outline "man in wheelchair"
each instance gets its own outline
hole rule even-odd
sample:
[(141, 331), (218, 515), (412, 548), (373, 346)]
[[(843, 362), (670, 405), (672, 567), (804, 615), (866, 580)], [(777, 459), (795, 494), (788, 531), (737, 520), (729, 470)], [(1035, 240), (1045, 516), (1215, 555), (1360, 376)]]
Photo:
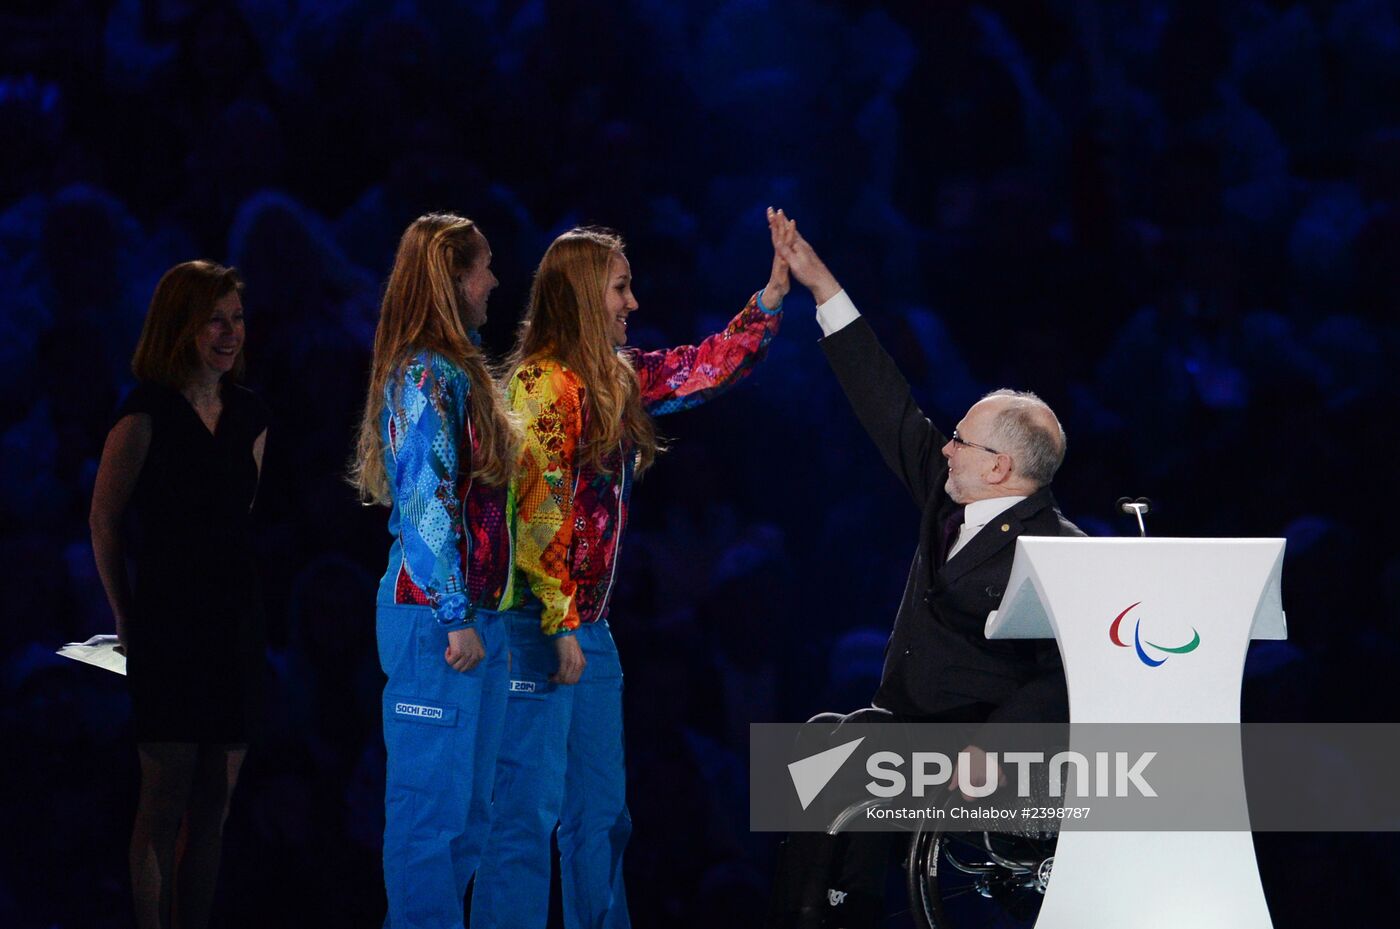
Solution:
[[(779, 214), (771, 218), (779, 248), (795, 279), (812, 291), (823, 336), (820, 344), (859, 421), (922, 514), (914, 558), (886, 652), (880, 683), (870, 706), (848, 713), (823, 713), (808, 723), (815, 745), (844, 724), (878, 722), (1007, 723), (1068, 721), (1067, 695), (1057, 644), (1042, 640), (990, 641), (982, 634), (987, 614), (998, 607), (1010, 573), (1018, 536), (1083, 536), (1059, 511), (1049, 486), (1065, 455), (1066, 435), (1052, 409), (1032, 392), (996, 389), (975, 403), (947, 436), (918, 408), (909, 385), (867, 321), (791, 220)], [(884, 922), (886, 876), (901, 833), (794, 833), (783, 844), (769, 926), (858, 928)], [(974, 772), (984, 770), (981, 746), (967, 744)]]

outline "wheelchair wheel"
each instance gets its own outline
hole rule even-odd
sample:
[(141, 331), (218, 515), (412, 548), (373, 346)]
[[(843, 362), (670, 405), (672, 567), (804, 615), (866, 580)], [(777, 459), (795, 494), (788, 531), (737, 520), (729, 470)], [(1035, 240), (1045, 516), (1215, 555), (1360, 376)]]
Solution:
[(1054, 832), (990, 832), (960, 831), (957, 823), (933, 819), (922, 823), (911, 840), (906, 865), (911, 910), (919, 929), (978, 929), (985, 926), (1000, 929), (1030, 929), (1035, 923), (1050, 876), (1057, 837)]

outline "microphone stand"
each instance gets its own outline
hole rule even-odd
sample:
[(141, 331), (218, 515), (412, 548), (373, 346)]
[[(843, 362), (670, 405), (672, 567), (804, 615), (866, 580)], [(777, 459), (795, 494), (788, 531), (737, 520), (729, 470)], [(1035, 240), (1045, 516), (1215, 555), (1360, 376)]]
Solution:
[(1146, 531), (1144, 518), (1151, 510), (1151, 501), (1146, 497), (1132, 498), (1124, 497), (1117, 500), (1117, 505), (1121, 512), (1135, 515), (1138, 525), (1140, 537), (1146, 537)]

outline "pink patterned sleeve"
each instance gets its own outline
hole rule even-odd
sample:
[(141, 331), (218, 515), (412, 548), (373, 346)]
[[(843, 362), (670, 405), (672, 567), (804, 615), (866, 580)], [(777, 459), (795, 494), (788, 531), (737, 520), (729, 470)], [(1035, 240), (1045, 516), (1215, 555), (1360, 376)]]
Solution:
[(633, 355), (633, 363), (641, 383), (643, 404), (652, 415), (663, 415), (695, 407), (722, 393), (748, 376), (765, 355), (767, 347), (779, 329), (782, 315), (781, 304), (771, 311), (762, 304), (761, 291), (753, 295), (740, 313), (721, 331), (692, 346), (685, 346)]

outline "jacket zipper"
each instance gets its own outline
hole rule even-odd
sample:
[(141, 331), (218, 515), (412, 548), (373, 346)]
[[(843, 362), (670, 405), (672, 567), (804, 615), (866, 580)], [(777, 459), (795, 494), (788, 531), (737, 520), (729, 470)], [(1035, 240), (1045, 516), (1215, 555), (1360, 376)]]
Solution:
[(621, 483), (617, 499), (617, 529), (614, 539), (614, 558), (609, 580), (602, 603), (595, 620), (601, 619), (605, 616), (615, 581), (616, 571), (619, 558), (620, 544), (623, 532), (623, 502), (625, 498), (628, 469), (624, 445), (620, 442), (619, 449), (623, 456), (622, 465)]
[[(465, 556), (463, 560), (463, 593), (467, 600), (466, 618), (471, 618), (479, 606), (470, 599), (470, 576), (473, 539), (467, 527), (468, 511), (468, 501), (475, 479), (469, 474), (467, 486), (461, 497), (460, 510), (460, 518), (462, 537), (465, 541)], [(469, 408), (466, 412), (467, 448), (474, 461), (475, 452), (474, 437)]]

